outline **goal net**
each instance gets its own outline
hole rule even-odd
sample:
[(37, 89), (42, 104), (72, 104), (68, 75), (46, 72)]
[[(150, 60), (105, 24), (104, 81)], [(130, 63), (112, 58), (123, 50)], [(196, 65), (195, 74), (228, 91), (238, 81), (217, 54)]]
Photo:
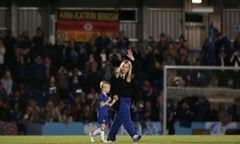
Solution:
[(232, 121), (240, 121), (240, 117), (239, 113), (240, 109), (240, 102), (239, 104), (240, 96), (240, 68), (236, 67), (229, 67), (207, 66), (164, 66), (163, 103), (163, 134), (167, 134), (171, 133), (172, 129), (171, 128), (174, 122), (178, 121), (182, 126), (189, 127), (193, 121), (198, 122), (219, 121), (225, 123)]

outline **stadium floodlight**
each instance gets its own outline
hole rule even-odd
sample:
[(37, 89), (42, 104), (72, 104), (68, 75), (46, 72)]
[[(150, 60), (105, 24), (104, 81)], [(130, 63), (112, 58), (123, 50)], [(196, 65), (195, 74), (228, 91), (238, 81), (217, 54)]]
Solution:
[(202, 2), (202, 0), (192, 0), (192, 3), (197, 4), (203, 3)]

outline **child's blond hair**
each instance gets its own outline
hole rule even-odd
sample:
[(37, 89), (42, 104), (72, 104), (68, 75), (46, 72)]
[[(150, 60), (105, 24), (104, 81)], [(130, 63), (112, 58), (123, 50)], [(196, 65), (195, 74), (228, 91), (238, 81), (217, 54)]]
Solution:
[(103, 85), (110, 85), (110, 83), (108, 81), (104, 80), (103, 79), (100, 83), (100, 87), (101, 89), (105, 86)]

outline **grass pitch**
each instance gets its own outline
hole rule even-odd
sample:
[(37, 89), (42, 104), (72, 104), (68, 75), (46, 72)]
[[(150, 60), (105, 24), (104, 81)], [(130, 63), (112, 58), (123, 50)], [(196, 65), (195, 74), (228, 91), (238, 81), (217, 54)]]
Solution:
[[(234, 135), (228, 135), (214, 136), (206, 135), (182, 136), (166, 136), (162, 135), (156, 136), (147, 136), (143, 135), (142, 139), (136, 144), (240, 144), (240, 136)], [(0, 136), (0, 144), (92, 144), (94, 143), (91, 143), (88, 136)], [(112, 144), (130, 144), (134, 143), (130, 137), (128, 136), (117, 136), (117, 141)], [(96, 141), (94, 144), (96, 144), (100, 143), (99, 141), (99, 137), (100, 136), (96, 137)]]

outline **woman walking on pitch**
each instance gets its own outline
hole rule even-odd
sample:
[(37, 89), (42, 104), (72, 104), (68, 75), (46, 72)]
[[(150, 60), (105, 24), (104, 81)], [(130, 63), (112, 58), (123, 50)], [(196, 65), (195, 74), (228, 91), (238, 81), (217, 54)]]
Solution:
[(111, 95), (114, 97), (112, 98), (117, 100), (117, 102), (112, 106), (116, 108), (115, 110), (115, 114), (113, 122), (111, 126), (110, 131), (108, 135), (108, 141), (116, 141), (116, 135), (121, 125), (122, 124), (129, 134), (135, 143), (141, 139), (141, 135), (137, 134), (136, 130), (134, 128), (130, 113), (130, 104), (133, 97), (137, 95), (137, 92), (136, 85), (133, 78), (132, 73), (132, 62), (130, 61), (134, 61), (134, 59), (133, 54), (131, 50), (128, 50), (127, 57), (127, 59), (123, 60), (120, 65), (116, 70), (116, 72), (111, 81)]
[(107, 93), (108, 94), (110, 90), (110, 83), (106, 81), (101, 81), (100, 84), (101, 92), (98, 99), (99, 106), (98, 107), (98, 121), (101, 126), (101, 127), (91, 132), (90, 133), (90, 138), (91, 142), (95, 142), (95, 136), (98, 134), (100, 134), (100, 142), (107, 142), (104, 137), (106, 128), (108, 127), (109, 123), (109, 117), (108, 112), (110, 104), (111, 106), (110, 100), (111, 102), (111, 97), (108, 97)]

